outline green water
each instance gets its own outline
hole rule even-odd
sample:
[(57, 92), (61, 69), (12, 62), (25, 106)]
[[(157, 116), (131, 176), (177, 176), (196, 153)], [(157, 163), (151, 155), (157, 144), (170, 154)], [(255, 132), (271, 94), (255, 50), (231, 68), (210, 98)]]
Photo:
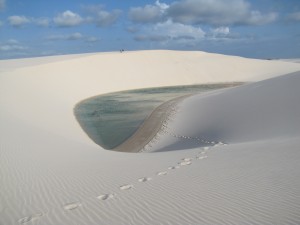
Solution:
[(74, 113), (81, 127), (94, 142), (106, 149), (113, 149), (122, 143), (134, 133), (145, 119), (149, 116), (154, 109), (164, 102), (177, 97), (189, 94), (199, 93), (222, 88), (240, 85), (240, 83), (228, 83), (226, 84), (192, 85), (190, 86), (179, 86), (156, 88), (141, 89), (111, 93), (90, 98), (82, 101), (75, 106)]

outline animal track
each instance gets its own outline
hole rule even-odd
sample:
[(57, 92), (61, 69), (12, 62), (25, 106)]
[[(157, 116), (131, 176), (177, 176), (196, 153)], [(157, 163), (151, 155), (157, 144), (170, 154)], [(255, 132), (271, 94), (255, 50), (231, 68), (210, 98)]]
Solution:
[(131, 184), (126, 184), (121, 186), (120, 185), (120, 190), (128, 190), (133, 188), (133, 185)]
[(97, 196), (98, 199), (101, 200), (106, 200), (114, 198), (115, 194), (105, 194)]
[(141, 182), (146, 182), (152, 180), (152, 178), (148, 177), (142, 177), (144, 178), (139, 178), (138, 181)]
[(23, 224), (28, 223), (28, 222), (33, 221), (37, 219), (42, 216), (44, 215), (41, 213), (36, 213), (38, 214), (34, 214), (20, 219), (19, 222), (19, 223)]
[(73, 210), (81, 206), (81, 203), (79, 202), (72, 202), (74, 203), (69, 203), (65, 205), (64, 204), (64, 209), (67, 210)]
[(167, 172), (165, 171), (161, 171), (163, 172), (158, 172), (157, 174), (158, 176), (167, 175)]

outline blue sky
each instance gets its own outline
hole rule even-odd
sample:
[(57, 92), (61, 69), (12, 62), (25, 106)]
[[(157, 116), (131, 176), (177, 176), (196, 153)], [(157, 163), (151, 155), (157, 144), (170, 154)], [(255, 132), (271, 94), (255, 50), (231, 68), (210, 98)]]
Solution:
[(30, 57), (63, 54), (81, 53), (126, 50), (168, 49), (181, 50), (196, 50), (258, 58), (300, 58), (300, 0), (295, 0), (152, 0), (130, 0), (126, 1), (114, 0), (99, 1), (93, 0), (53, 0), (49, 1), (39, 0), (0, 0), (0, 59)]

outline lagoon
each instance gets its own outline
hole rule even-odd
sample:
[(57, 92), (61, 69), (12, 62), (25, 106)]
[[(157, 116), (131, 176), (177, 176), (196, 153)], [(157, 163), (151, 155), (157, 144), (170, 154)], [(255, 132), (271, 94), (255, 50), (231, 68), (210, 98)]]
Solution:
[(181, 96), (205, 92), (218, 89), (236, 86), (242, 83), (219, 83), (217, 84), (194, 85), (151, 88), (123, 91), (96, 96), (86, 99), (80, 102), (75, 106), (74, 111), (77, 120), (82, 128), (93, 141), (105, 149), (114, 149), (125, 141), (134, 134), (155, 108), (167, 101)]

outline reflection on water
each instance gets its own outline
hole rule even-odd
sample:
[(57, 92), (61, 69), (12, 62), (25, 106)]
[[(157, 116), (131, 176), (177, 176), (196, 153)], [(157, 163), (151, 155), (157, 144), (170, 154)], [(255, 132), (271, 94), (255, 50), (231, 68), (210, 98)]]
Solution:
[(224, 84), (218, 84), (198, 85), (151, 88), (125, 91), (101, 95), (84, 100), (77, 104), (74, 109), (74, 113), (81, 127), (94, 142), (106, 149), (113, 149), (122, 143), (134, 133), (145, 119), (148, 117), (155, 108), (164, 102), (177, 97), (189, 94), (199, 93), (222, 88), (240, 85), (241, 83), (229, 83)]

